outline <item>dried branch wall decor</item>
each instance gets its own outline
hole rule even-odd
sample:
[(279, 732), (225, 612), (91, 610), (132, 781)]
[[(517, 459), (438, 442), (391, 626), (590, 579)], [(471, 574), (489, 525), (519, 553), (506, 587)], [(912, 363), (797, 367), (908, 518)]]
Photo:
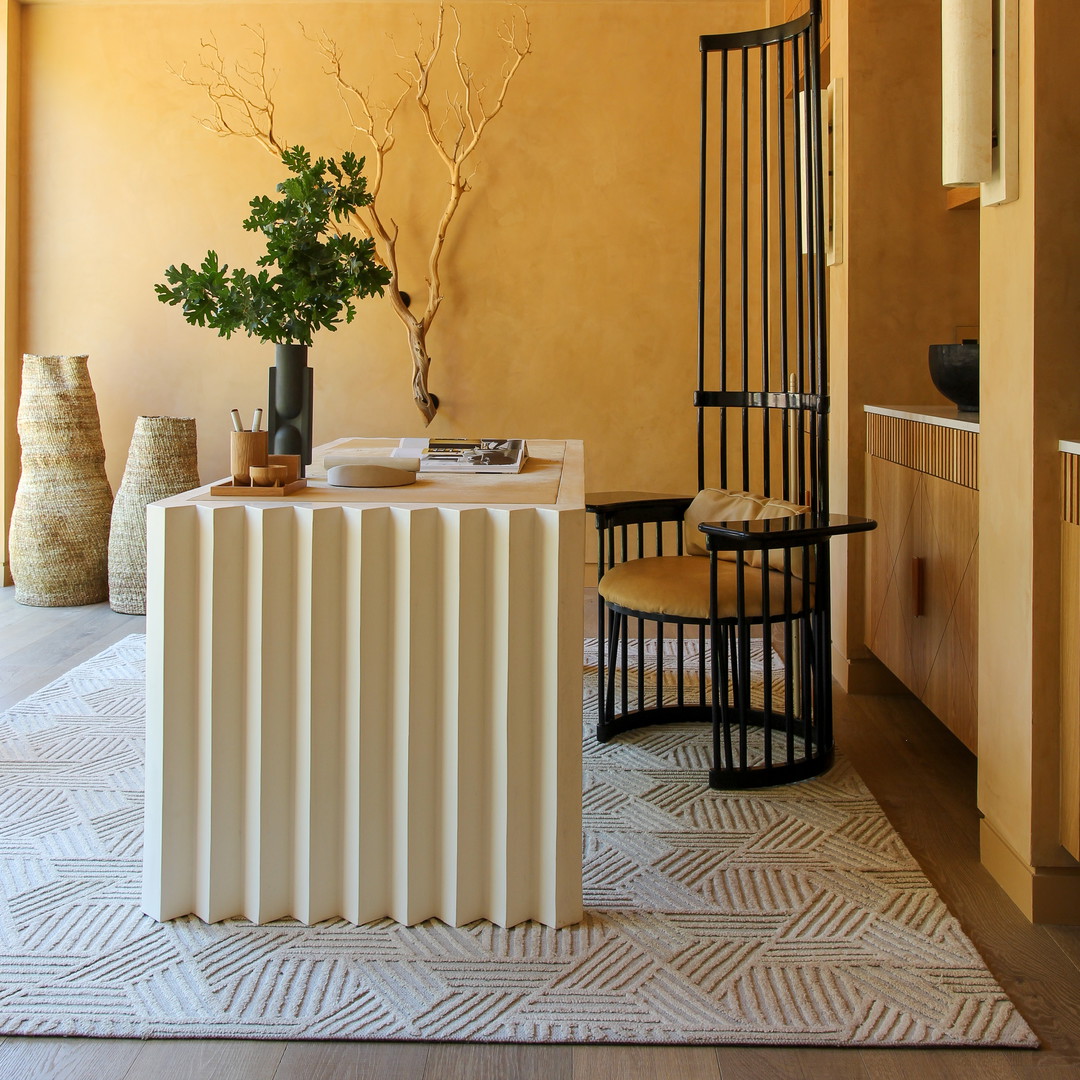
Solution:
[[(412, 394), (427, 424), (437, 414), (438, 400), (427, 387), (431, 360), (426, 337), (444, 299), (440, 266), (450, 228), (464, 194), (470, 190), (469, 162), (490, 122), (502, 111), (509, 86), (531, 48), (531, 27), (525, 8), (519, 6), (497, 31), (504, 53), (503, 65), (490, 89), (461, 54), (462, 23), (456, 9), (440, 1), (434, 33), (426, 37), (418, 19), (419, 43), (409, 55), (397, 53), (405, 67), (396, 74), (401, 86), (391, 101), (380, 101), (345, 74), (343, 49), (328, 33), (305, 34), (316, 44), (347, 114), (350, 127), (370, 144), (369, 204), (352, 212), (350, 222), (377, 245), (377, 258), (390, 274), (389, 301), (406, 330), (412, 371)], [(413, 312), (402, 293), (398, 224), (379, 209), (387, 158), (396, 145), (394, 120), (409, 101), (418, 109), (426, 133), (447, 173), (447, 193), (425, 262), (426, 298), (422, 311)], [(278, 158), (289, 147), (275, 126), (274, 78), (267, 68), (267, 41), (262, 29), (247, 27), (257, 39), (251, 63), (228, 63), (214, 39), (203, 40), (199, 74), (176, 73), (186, 83), (203, 89), (213, 110), (201, 123), (214, 134), (252, 139)], [(443, 56), (456, 89), (447, 93), (443, 116), (432, 103), (432, 75)]]

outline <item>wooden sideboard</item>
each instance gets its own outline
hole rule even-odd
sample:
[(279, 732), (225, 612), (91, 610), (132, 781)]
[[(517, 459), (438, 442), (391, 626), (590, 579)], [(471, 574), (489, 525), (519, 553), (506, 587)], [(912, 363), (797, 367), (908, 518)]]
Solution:
[(970, 749), (977, 753), (978, 555), (979, 522), (978, 489), (978, 420), (976, 414), (958, 415), (954, 409), (866, 407), (867, 514), (878, 521), (878, 528), (868, 536), (867, 627), (869, 649)]

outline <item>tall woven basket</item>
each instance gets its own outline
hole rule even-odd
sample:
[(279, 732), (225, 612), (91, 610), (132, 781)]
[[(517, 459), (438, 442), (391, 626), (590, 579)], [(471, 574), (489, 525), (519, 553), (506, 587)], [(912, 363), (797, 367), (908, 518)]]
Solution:
[(130, 614), (145, 614), (147, 554), (146, 508), (149, 503), (199, 486), (196, 423), (192, 417), (140, 416), (136, 421), (125, 470), (114, 504), (109, 542), (108, 561), (109, 602), (114, 611)]
[(35, 606), (71, 606), (101, 602), (107, 598), (107, 558), (112, 495), (104, 466), (105, 455), (96, 400), (87, 368), (88, 356), (42, 356), (25, 354), (22, 367), (22, 388), (17, 423), (21, 446), (21, 476), (17, 487), (9, 536), (10, 564), (17, 602)]

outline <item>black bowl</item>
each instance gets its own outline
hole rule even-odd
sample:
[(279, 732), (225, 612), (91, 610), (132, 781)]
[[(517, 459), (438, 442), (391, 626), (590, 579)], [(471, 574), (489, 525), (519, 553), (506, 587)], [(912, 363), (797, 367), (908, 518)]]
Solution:
[(935, 387), (946, 397), (957, 405), (959, 411), (979, 411), (979, 342), (966, 342), (962, 344), (942, 344), (929, 346), (929, 369)]

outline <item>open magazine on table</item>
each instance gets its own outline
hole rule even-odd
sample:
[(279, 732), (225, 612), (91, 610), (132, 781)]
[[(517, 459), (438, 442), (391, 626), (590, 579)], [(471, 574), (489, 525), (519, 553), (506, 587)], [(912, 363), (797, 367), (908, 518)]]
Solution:
[(521, 439), (477, 438), (451, 438), (431, 439), (419, 437), (395, 439), (343, 439), (328, 449), (319, 467), (309, 470), (309, 476), (325, 475), (325, 470), (335, 465), (365, 463), (376, 463), (381, 458), (418, 460), (420, 473), (516, 473), (521, 471), (528, 457), (527, 442)]
[(523, 439), (482, 439), (451, 438), (425, 440), (427, 444), (420, 454), (421, 472), (520, 472), (527, 457), (527, 445)]

